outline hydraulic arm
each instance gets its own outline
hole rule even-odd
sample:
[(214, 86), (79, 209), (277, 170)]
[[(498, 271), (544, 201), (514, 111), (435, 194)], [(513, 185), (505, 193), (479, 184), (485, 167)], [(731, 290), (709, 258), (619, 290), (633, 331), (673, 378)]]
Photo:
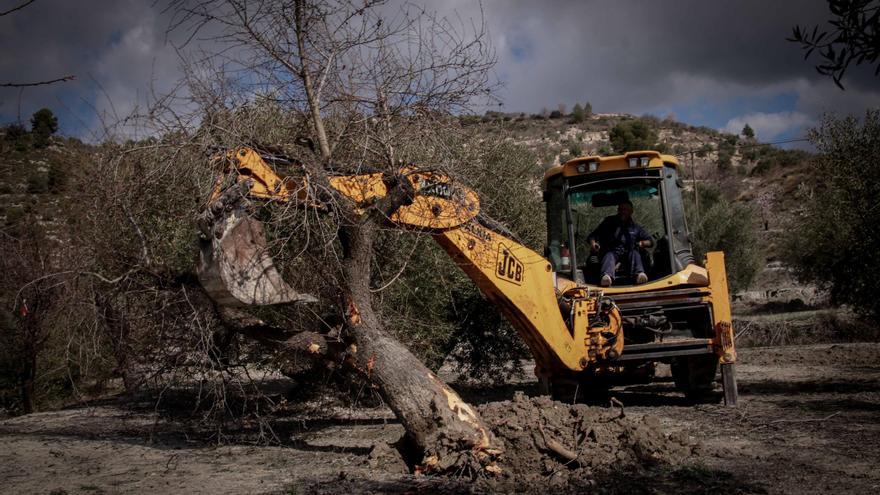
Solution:
[[(492, 228), (480, 215), (479, 198), (475, 192), (436, 172), (405, 168), (397, 174), (408, 182), (409, 198), (388, 216), (390, 222), (401, 227), (428, 231), (493, 304), (497, 306), (518, 331), (534, 355), (540, 375), (582, 371), (592, 365), (619, 357), (623, 351), (624, 339), (620, 312), (612, 300), (581, 286), (558, 291), (556, 275), (550, 262), (529, 248)], [(215, 158), (224, 164), (225, 171), (217, 182), (206, 209), (205, 239), (199, 273), (203, 284), (215, 300), (222, 304), (271, 304), (309, 301), (309, 297), (298, 293), (283, 281), (266, 253), (263, 226), (239, 208), (229, 209), (230, 197), (244, 193), (251, 199), (290, 202), (307, 207), (321, 207), (306, 178), (280, 177), (254, 149), (240, 148)], [(389, 194), (388, 177), (380, 173), (329, 177), (330, 186), (361, 210)]]

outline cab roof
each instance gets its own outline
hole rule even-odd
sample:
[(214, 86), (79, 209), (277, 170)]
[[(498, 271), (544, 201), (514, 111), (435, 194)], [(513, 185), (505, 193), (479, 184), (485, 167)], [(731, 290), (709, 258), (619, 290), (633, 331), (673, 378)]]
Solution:
[[(557, 166), (551, 168), (544, 173), (545, 180), (561, 174), (565, 177), (580, 176), (587, 176), (612, 171), (662, 168), (664, 165), (678, 168), (679, 164), (678, 159), (671, 155), (665, 155), (655, 151), (644, 150), (646, 151), (632, 151), (622, 155), (608, 156), (588, 156), (575, 158)], [(629, 158), (639, 159), (639, 165), (635, 167), (629, 167)], [(648, 159), (648, 166), (641, 166), (642, 157)], [(591, 171), (590, 163), (596, 163), (595, 170)]]

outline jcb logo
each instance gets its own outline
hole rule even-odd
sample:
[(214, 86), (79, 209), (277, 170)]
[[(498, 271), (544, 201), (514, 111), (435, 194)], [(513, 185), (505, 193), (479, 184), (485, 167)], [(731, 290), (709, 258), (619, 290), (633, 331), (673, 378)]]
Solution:
[(438, 197), (444, 199), (451, 199), (453, 195), (453, 189), (451, 184), (439, 181), (432, 178), (423, 178), (419, 177), (419, 192), (424, 195)]
[(510, 251), (506, 246), (500, 243), (498, 253), (496, 271), (496, 276), (501, 279), (511, 282), (517, 285), (522, 283), (524, 271), (524, 266)]

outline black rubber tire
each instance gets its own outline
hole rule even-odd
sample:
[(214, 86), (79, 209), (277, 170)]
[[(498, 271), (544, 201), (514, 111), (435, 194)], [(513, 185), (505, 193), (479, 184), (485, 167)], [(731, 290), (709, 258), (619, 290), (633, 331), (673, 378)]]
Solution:
[(711, 354), (675, 358), (671, 364), (671, 370), (676, 389), (684, 393), (688, 399), (701, 402), (713, 399), (712, 395), (719, 362), (718, 356)]

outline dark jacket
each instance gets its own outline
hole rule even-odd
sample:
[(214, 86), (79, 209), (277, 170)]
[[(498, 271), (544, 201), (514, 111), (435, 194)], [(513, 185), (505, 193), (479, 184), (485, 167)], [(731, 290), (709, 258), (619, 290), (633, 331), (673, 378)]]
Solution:
[(613, 252), (619, 256), (625, 255), (633, 251), (637, 242), (651, 239), (650, 234), (641, 226), (631, 220), (624, 222), (620, 219), (618, 215), (613, 215), (605, 218), (595, 230), (588, 235), (588, 242), (595, 239), (599, 244), (603, 252)]

